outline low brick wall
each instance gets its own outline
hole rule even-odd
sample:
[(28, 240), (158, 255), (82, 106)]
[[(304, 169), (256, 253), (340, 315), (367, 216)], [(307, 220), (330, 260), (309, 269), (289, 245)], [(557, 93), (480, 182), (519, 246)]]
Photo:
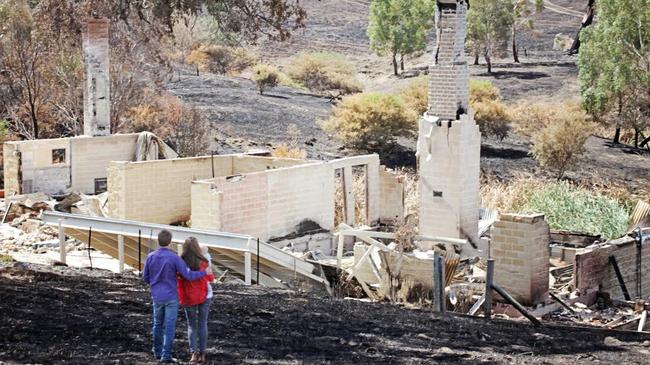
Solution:
[(550, 234), (548, 224), (544, 221), (544, 214), (532, 215), (502, 214), (492, 227), (491, 256), (495, 261), (495, 282), (507, 291), (522, 304), (530, 306), (543, 302), (548, 296), (549, 283), (548, 279), (549, 271), (549, 244)]

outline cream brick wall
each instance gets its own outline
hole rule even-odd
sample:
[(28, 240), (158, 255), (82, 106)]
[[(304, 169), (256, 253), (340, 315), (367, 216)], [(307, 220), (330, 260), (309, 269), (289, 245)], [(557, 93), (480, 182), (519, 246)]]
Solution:
[(95, 179), (108, 177), (108, 166), (111, 161), (131, 161), (135, 160), (135, 154), (137, 134), (127, 134), (125, 135), (114, 135), (105, 137), (83, 138), (77, 138), (72, 140), (71, 147), (72, 190), (90, 194), (95, 194)]
[[(111, 162), (109, 168), (109, 212), (112, 217), (164, 224), (168, 224), (189, 219), (191, 214), (191, 186), (193, 181), (210, 178), (212, 174), (212, 166), (213, 162), (216, 176), (230, 175), (232, 171), (232, 154), (227, 156), (201, 157), (125, 163)], [(122, 190), (119, 184), (110, 180), (121, 181)]]
[(382, 167), (379, 171), (380, 189), (380, 213), (379, 218), (382, 223), (386, 223), (395, 224), (401, 222), (404, 216), (404, 186), (403, 182), (399, 181), (397, 176), (393, 173), (386, 171), (386, 169)]
[(280, 237), (295, 231), (298, 224), (305, 219), (311, 219), (326, 229), (333, 229), (334, 195), (334, 171), (325, 162), (245, 174), (231, 178), (221, 177), (194, 183), (192, 187), (192, 227), (238, 233), (249, 234), (264, 240), (274, 237)]
[(3, 146), (3, 155), (4, 177), (4, 184), (5, 196), (9, 196), (21, 193), (21, 184), (20, 167), (21, 163), (20, 158), (20, 154), (17, 150), (16, 145), (5, 143)]
[[(637, 243), (629, 241), (612, 245), (609, 254), (615, 257), (628, 291), (632, 298), (636, 297), (637, 276), (636, 275)], [(646, 242), (641, 248), (641, 296), (647, 298), (650, 294), (650, 244)], [(624, 296), (619, 284), (613, 268), (608, 261), (604, 268), (604, 278), (602, 282), (601, 290), (610, 293), (612, 298), (624, 300)]]
[(222, 231), (220, 210), (223, 197), (223, 193), (218, 191), (212, 183), (202, 182), (193, 182), (191, 188), (191, 223), (193, 228), (202, 229), (206, 229)]
[(549, 285), (548, 279), (549, 271), (549, 251), (550, 231), (543, 214), (533, 215), (501, 214), (491, 229), (491, 256), (495, 261), (495, 282), (503, 288), (523, 305), (533, 306), (547, 299)]
[(419, 232), (424, 235), (466, 238), (478, 243), (480, 155), (480, 132), (473, 119), (464, 114), (459, 121), (443, 122), (439, 127), (435, 120), (427, 117), (421, 119), (418, 143), (419, 179), (418, 183), (420, 204)]
[(271, 171), (267, 172), (268, 186), (268, 231), (269, 237), (280, 237), (295, 231), (295, 227), (304, 219), (309, 219), (314, 221), (324, 228), (330, 230), (334, 228), (334, 170), (325, 164), (320, 163)]
[(280, 168), (302, 165), (314, 161), (308, 161), (296, 159), (251, 156), (243, 155), (238, 155), (234, 157), (232, 175), (258, 172)]

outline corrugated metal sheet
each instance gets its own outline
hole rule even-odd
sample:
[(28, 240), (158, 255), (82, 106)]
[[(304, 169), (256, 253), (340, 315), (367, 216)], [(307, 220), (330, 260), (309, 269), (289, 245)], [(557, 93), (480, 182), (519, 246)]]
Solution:
[(643, 228), (650, 227), (650, 204), (643, 201), (639, 200), (635, 208), (632, 213), (630, 218), (630, 222), (629, 231), (631, 231), (639, 227)]

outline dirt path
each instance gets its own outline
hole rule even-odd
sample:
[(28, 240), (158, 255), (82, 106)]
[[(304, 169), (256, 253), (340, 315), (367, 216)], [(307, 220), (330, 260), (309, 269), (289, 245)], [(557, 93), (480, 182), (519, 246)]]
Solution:
[[(429, 311), (410, 310), (390, 305), (316, 297), (291, 291), (239, 286), (218, 286), (215, 294), (216, 300), (211, 309), (208, 354), (213, 363), (224, 364), (254, 363), (273, 364), (434, 364), (467, 363), (514, 364), (573, 364), (577, 361), (608, 363), (643, 364), (650, 353), (650, 336), (629, 332), (615, 332), (584, 328), (548, 326), (535, 328), (524, 322), (493, 321), (454, 315), (433, 317)], [(34, 270), (0, 269), (0, 312), (0, 360), (12, 363), (120, 364), (142, 364), (153, 363), (148, 351), (150, 347), (149, 326), (151, 309), (148, 290), (138, 278), (99, 271), (39, 267)], [(177, 328), (176, 354), (181, 360), (188, 357), (184, 318), (181, 314)]]

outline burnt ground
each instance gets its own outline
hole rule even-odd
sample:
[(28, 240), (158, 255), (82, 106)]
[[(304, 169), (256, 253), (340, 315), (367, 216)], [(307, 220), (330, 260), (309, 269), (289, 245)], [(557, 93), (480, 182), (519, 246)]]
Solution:
[[(315, 364), (440, 364), (463, 363), (512, 364), (572, 364), (576, 362), (644, 364), (650, 354), (650, 335), (631, 332), (617, 332), (586, 328), (550, 326), (535, 328), (525, 322), (495, 320), (489, 323), (483, 319), (457, 315), (433, 316), (429, 311), (406, 309), (396, 306), (314, 296), (293, 291), (241, 286), (217, 286), (211, 311), (208, 355), (212, 363)], [(148, 352), (150, 348), (150, 302), (148, 290), (139, 279), (131, 274), (119, 275), (105, 272), (57, 267), (32, 267), (28, 269), (0, 268), (0, 362), (19, 363), (116, 364), (143, 364), (154, 363)], [(181, 314), (177, 326), (176, 355), (181, 359), (188, 358), (184, 319)]]

